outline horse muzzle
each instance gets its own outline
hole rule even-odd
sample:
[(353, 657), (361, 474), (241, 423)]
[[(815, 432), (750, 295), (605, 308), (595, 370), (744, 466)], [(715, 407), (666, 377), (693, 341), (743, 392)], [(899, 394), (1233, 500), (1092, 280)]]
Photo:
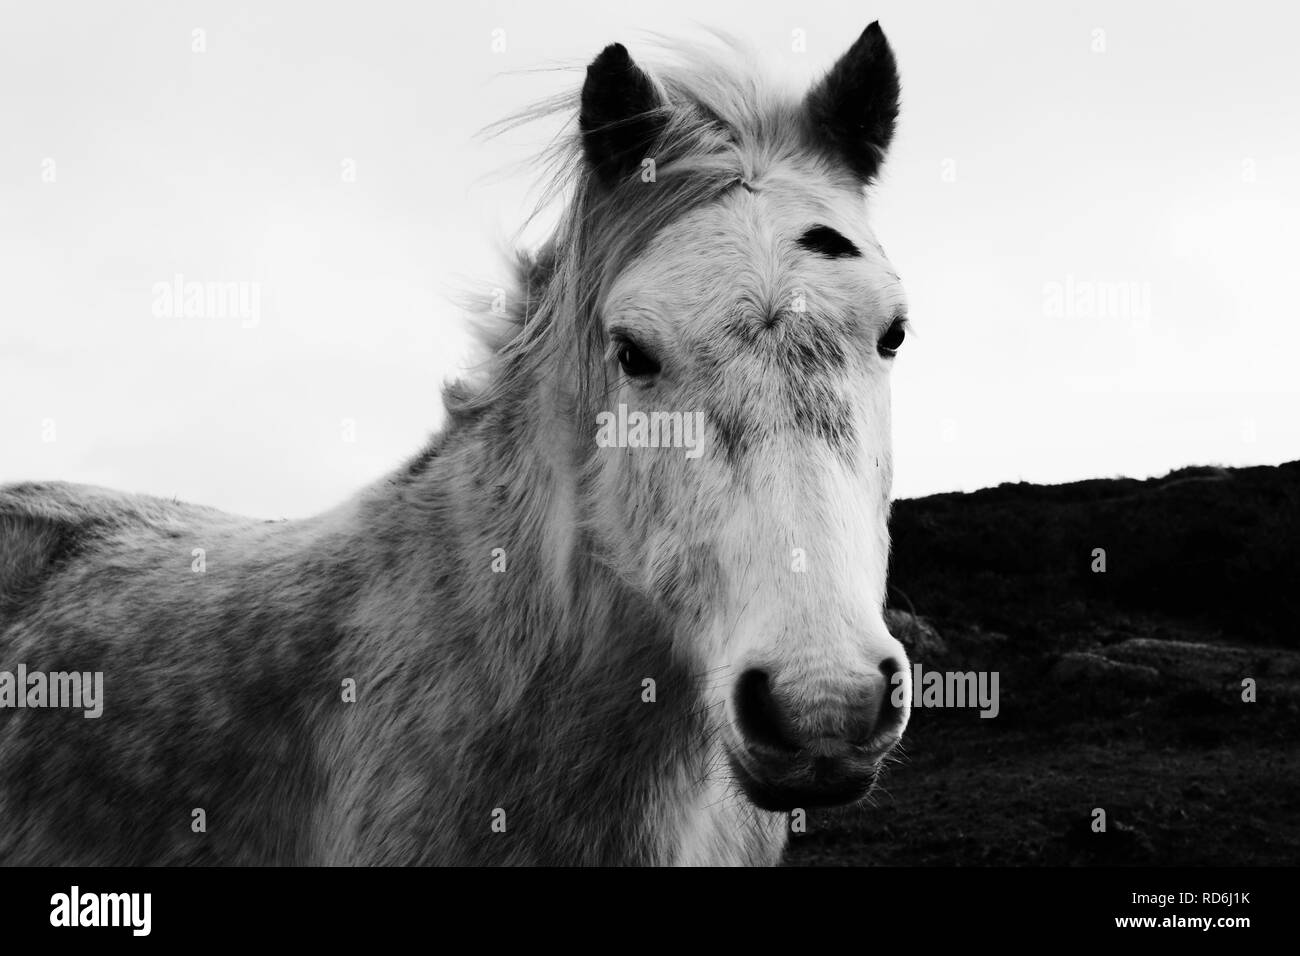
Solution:
[(767, 671), (759, 669), (746, 670), (736, 685), (732, 703), (741, 744), (728, 751), (733, 776), (750, 801), (764, 810), (777, 811), (848, 804), (862, 799), (873, 787), (885, 758), (901, 738), (908, 716), (907, 702), (896, 703), (891, 694), (891, 678), (903, 665), (890, 658), (879, 667), (818, 704), (800, 712), (787, 688), (784, 692)]

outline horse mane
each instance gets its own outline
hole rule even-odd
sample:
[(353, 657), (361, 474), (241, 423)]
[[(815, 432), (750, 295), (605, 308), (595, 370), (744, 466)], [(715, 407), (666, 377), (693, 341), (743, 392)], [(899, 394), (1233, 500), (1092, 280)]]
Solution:
[(607, 286), (664, 227), (733, 187), (758, 178), (772, 164), (797, 153), (811, 154), (798, 99), (751, 65), (758, 60), (749, 46), (727, 34), (710, 30), (713, 42), (682, 42), (651, 33), (651, 56), (645, 64), (663, 104), (654, 111), (664, 122), (664, 132), (652, 152), (655, 180), (648, 185), (635, 173), (610, 188), (599, 183), (584, 160), (582, 137), (577, 124), (580, 88), (552, 96), (486, 128), (491, 137), (557, 115), (568, 119), (560, 134), (535, 159), (548, 179), (525, 226), (554, 205), (563, 205), (555, 233), (536, 252), (514, 251), (514, 290), (503, 308), (488, 295), (474, 296), (470, 310), (470, 330), (487, 359), (478, 373), (449, 383), (442, 394), (451, 425), (477, 419), (505, 394), (523, 394), (543, 369), (573, 368), (580, 408), (609, 384), (593, 381), (593, 371), (604, 377), (606, 364), (592, 360), (607, 347), (596, 309)]

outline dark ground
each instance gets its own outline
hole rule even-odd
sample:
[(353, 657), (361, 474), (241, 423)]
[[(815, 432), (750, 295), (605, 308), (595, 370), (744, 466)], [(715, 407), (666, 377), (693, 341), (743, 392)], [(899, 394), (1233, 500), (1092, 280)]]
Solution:
[[(790, 865), (1276, 865), (1300, 863), (1300, 461), (1276, 467), (1185, 469), (1156, 480), (1096, 480), (1057, 486), (1019, 484), (895, 503), (891, 587), (894, 630), (926, 670), (997, 670), (1000, 674), (1000, 714), (983, 720), (975, 709), (913, 709), (902, 762), (889, 769), (873, 806), (810, 813), (807, 834), (792, 837)], [(1257, 681), (1257, 702), (1242, 702), (1242, 679)], [(1093, 808), (1106, 810), (1107, 832), (1092, 832)], [(1094, 548), (1106, 549), (1106, 573), (1092, 572)]]

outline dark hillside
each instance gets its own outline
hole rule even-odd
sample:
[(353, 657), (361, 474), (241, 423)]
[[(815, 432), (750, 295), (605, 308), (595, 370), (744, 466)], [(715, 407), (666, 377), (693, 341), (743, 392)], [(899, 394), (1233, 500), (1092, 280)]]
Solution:
[[(1226, 630), (1234, 641), (1297, 647), (1300, 635), (1300, 463), (1240, 469), (1187, 468), (1158, 479), (1094, 480), (1054, 486), (1008, 484), (968, 494), (948, 494), (897, 502), (891, 524), (894, 541), (890, 583), (929, 618), (990, 627), (1012, 635), (1031, 635), (1040, 624), (1082, 625), (1122, 612), (1154, 613)], [(1092, 572), (1092, 551), (1100, 547), (1106, 551), (1106, 573)]]
[[(902, 762), (889, 771), (872, 807), (810, 814), (807, 834), (792, 838), (790, 864), (1088, 865), (1141, 864), (1174, 865), (1294, 864), (1300, 851), (1300, 461), (1275, 467), (1184, 469), (1155, 480), (1094, 480), (1056, 486), (1009, 484), (968, 494), (947, 494), (897, 502), (892, 520), (891, 625), (926, 671), (998, 672), (1000, 708), (994, 719), (960, 708), (914, 708)], [(1105, 572), (1094, 571), (1094, 549), (1105, 550)], [(1106, 812), (1106, 832), (1092, 829), (1097, 809)], [(1244, 701), (1244, 681), (1254, 682), (1256, 701)]]

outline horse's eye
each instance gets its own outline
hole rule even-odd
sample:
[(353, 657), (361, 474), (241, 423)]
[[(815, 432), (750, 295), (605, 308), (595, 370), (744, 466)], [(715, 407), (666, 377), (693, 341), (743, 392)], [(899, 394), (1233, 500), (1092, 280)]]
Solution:
[(897, 353), (905, 338), (905, 320), (895, 319), (878, 341), (878, 350), (882, 356), (891, 357)]
[(633, 378), (645, 378), (657, 374), (660, 370), (660, 365), (655, 359), (640, 349), (635, 343), (624, 341), (618, 345), (616, 355), (621, 368), (626, 375)]

